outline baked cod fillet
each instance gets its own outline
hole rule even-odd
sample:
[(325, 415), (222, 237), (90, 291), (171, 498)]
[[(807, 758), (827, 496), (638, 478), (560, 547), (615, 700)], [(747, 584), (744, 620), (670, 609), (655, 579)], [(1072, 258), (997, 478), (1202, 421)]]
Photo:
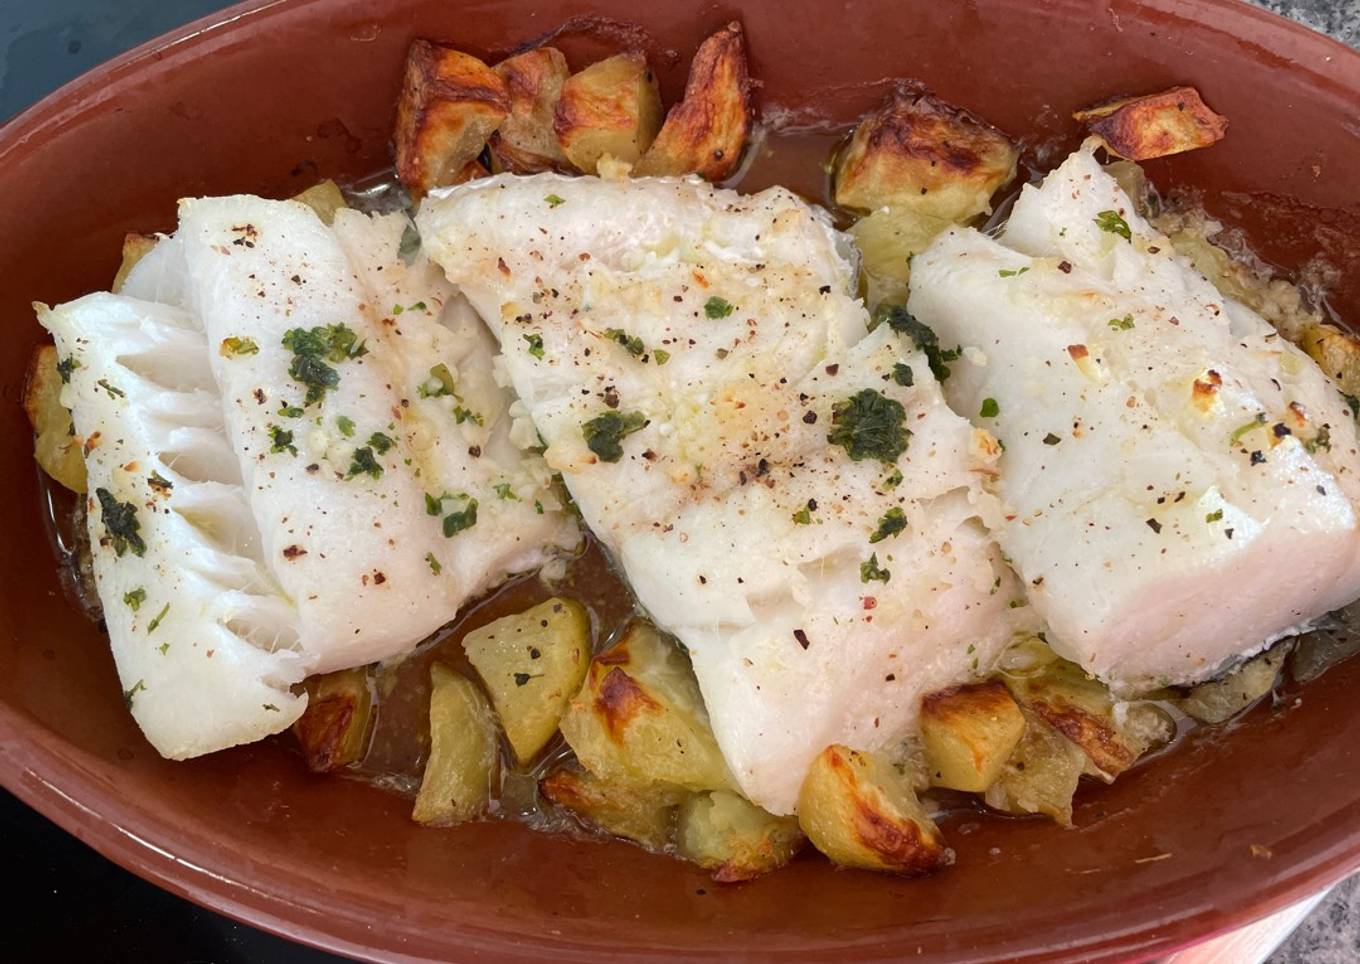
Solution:
[(400, 254), (402, 223), (350, 213), (334, 231), (303, 204), (234, 197), (183, 201), (177, 234), (160, 242), (129, 276), (121, 294), (94, 294), (39, 315), (56, 340), (68, 384), (63, 393), (84, 446), (91, 483), (89, 522), (96, 579), (128, 705), (151, 742), (165, 756), (183, 759), (285, 729), (306, 705), (290, 688), (306, 676), (399, 655), (455, 615), (460, 605), (510, 574), (540, 564), (555, 545), (576, 542), (575, 525), (559, 511), (543, 461), (509, 445), (508, 398), (488, 377), (493, 346), (435, 268)]
[(618, 182), (541, 175), (487, 179), (427, 198), (417, 219), (425, 246), (500, 338), (509, 379), (590, 528), (604, 541), (653, 619), (687, 646), (717, 739), (735, 779), (750, 799), (775, 813), (791, 813), (808, 763), (830, 743), (873, 749), (902, 734), (915, 719), (921, 694), (968, 677), (989, 663), (1006, 640), (1004, 576), (979, 518), (991, 505), (977, 480), (991, 466), (988, 439), (946, 408), (924, 355), (885, 325), (869, 334), (867, 313), (853, 294), (854, 264), (826, 217), (780, 188), (745, 197), (693, 180), (649, 179)]
[(1171, 248), (1095, 161), (1089, 147), (1073, 155), (1039, 186), (1026, 186), (999, 241), (969, 229), (952, 229), (913, 261), (909, 310), (945, 343), (971, 346), (946, 387), (954, 408), (993, 430), (1005, 447), (997, 489), (1009, 511), (996, 536), (1023, 579), (1055, 649), (1124, 693), (1206, 678), (1360, 595), (1360, 539), (1354, 502), (1360, 493), (1356, 424), (1346, 400), (1316, 365), (1249, 308), (1225, 298)]

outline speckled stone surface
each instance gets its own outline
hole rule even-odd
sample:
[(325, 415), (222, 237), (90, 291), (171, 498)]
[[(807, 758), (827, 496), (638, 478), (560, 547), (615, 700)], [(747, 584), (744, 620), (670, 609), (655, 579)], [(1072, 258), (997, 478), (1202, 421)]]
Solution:
[[(1338, 887), (1310, 916), (1270, 959), (1270, 964), (1353, 964), (1360, 961), (1360, 875)], [(1259, 5), (1312, 26), (1354, 47), (1360, 47), (1360, 0), (1255, 0)]]

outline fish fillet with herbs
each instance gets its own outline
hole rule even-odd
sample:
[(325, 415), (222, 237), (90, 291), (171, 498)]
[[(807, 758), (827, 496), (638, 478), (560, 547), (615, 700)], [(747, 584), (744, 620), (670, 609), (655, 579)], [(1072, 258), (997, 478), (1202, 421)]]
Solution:
[(1037, 185), (1025, 187), (999, 239), (965, 228), (949, 230), (913, 262), (909, 310), (945, 341), (969, 348), (946, 389), (954, 408), (994, 432), (1005, 447), (997, 490), (1009, 509), (997, 537), (1021, 576), (1054, 648), (1123, 693), (1203, 680), (1360, 595), (1360, 530), (1356, 515), (1360, 460), (1353, 406), (1314, 363), (1252, 310), (1222, 295), (1173, 250), (1097, 163), (1088, 144)]
[(165, 757), (190, 757), (280, 731), (301, 714), (307, 700), (292, 689), (305, 675), (373, 662), (405, 651), (455, 614), (462, 603), (510, 574), (542, 564), (552, 546), (576, 542), (575, 526), (559, 511), (543, 461), (509, 444), (508, 397), (489, 379), (492, 346), (471, 314), (421, 254), (401, 254), (405, 219), (344, 212), (333, 230), (303, 204), (231, 196), (182, 201), (179, 228), (136, 266), (119, 294), (97, 293), (39, 314), (58, 344), (67, 403), (86, 454), (95, 576), (127, 702), (147, 737)]
[(688, 648), (719, 745), (741, 791), (773, 813), (792, 813), (807, 765), (830, 743), (873, 749), (901, 736), (913, 722), (920, 695), (986, 669), (1006, 640), (1007, 579), (981, 522), (993, 505), (978, 481), (990, 470), (996, 447), (946, 407), (931, 368), (942, 360), (885, 324), (869, 332), (869, 316), (854, 295), (855, 263), (827, 218), (781, 188), (746, 197), (693, 180), (651, 179), (620, 181), (539, 175), (488, 179), (427, 197), (417, 219), (425, 246), (500, 337), (507, 372), (553, 468), (561, 471), (585, 521), (607, 546), (650, 615)]

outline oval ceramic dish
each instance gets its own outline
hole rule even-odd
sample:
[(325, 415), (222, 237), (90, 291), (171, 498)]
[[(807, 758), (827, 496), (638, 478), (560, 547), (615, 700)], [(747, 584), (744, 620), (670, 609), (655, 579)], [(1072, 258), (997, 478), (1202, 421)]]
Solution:
[(1360, 319), (1360, 55), (1235, 0), (873, 0), (840, 5), (808, 0), (707, 4), (613, 0), (370, 0), (279, 0), (241, 5), (133, 51), (65, 87), (0, 130), (0, 312), (9, 346), (0, 355), (4, 397), (0, 518), (0, 782), (105, 855), (178, 894), (277, 933), (354, 956), (498, 960), (734, 956), (1028, 960), (1138, 958), (1166, 951), (1285, 906), (1360, 865), (1360, 659), (1219, 730), (1201, 729), (1175, 750), (1108, 787), (1082, 791), (1072, 831), (1047, 822), (972, 815), (945, 824), (959, 861), (944, 874), (917, 882), (843, 871), (811, 856), (754, 883), (724, 888), (690, 866), (629, 847), (546, 836), (506, 822), (427, 831), (410, 822), (408, 801), (354, 781), (310, 776), (283, 740), (178, 764), (159, 759), (123, 708), (106, 641), (64, 596), (47, 545), (28, 428), (19, 405), (26, 359), (41, 336), (28, 302), (57, 302), (108, 284), (124, 232), (171, 227), (177, 196), (245, 192), (285, 197), (323, 177), (355, 178), (385, 167), (402, 59), (412, 37), (432, 36), (480, 54), (500, 54), (584, 12), (640, 21), (669, 99), (677, 94), (690, 53), (710, 30), (736, 16), (744, 21), (764, 104), (792, 123), (849, 123), (879, 100), (885, 77), (912, 76), (1023, 140), (1041, 163), (1053, 163), (1078, 137), (1068, 112), (1109, 95), (1192, 83), (1233, 125), (1220, 146), (1148, 164), (1155, 182), (1199, 187), (1211, 212), (1247, 232), (1263, 256), (1290, 271), (1320, 252), (1344, 274), (1332, 303), (1344, 318)]

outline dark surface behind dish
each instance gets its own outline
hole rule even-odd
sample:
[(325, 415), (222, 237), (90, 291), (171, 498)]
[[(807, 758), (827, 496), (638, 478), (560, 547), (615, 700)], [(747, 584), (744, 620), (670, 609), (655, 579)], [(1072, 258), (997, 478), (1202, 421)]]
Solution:
[[(164, 893), (112, 864), (5, 793), (0, 806), (0, 826), (4, 826), (10, 867), (24, 869), (26, 883), (15, 911), (17, 943), (8, 945), (14, 959), (81, 959), (97, 955), (103, 960), (327, 961), (335, 958), (276, 939)], [(18, 0), (0, 5), (0, 120), (13, 115), (62, 82), (144, 40), (221, 6), (217, 0), (94, 0)], [(1320, 906), (1276, 961), (1346, 961), (1360, 956), (1356, 935), (1360, 906), (1360, 888), (1354, 880), (1335, 897)], [(1360, 3), (1329, 0), (1263, 1), (1262, 5), (1325, 29), (1353, 45), (1360, 37)]]

